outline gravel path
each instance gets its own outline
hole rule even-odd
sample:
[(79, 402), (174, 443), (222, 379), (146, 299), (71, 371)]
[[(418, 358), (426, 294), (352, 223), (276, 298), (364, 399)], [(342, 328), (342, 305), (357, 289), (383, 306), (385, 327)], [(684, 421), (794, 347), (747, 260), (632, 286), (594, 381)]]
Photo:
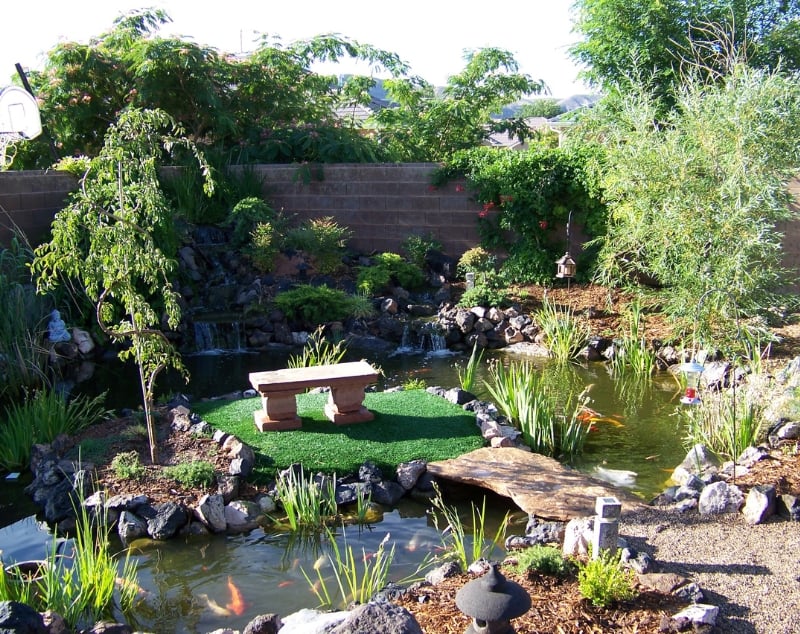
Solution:
[(647, 552), (656, 560), (656, 571), (678, 573), (698, 583), (705, 595), (705, 601), (720, 608), (716, 631), (722, 633), (773, 634), (800, 634), (800, 524), (776, 517), (760, 525), (749, 526), (741, 513), (709, 516), (703, 516), (694, 511), (683, 513), (656, 508), (646, 508), (625, 513), (620, 523), (620, 533), (635, 550)]

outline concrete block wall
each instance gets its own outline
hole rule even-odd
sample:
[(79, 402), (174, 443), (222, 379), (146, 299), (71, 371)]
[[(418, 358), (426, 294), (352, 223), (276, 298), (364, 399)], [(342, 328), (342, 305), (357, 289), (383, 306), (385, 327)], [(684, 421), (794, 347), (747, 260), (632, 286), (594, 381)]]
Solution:
[(75, 177), (63, 172), (31, 171), (0, 171), (0, 246), (8, 246), (17, 226), (34, 246), (47, 239), (51, 223), (56, 212), (65, 206), (68, 195), (78, 187), (78, 182)]

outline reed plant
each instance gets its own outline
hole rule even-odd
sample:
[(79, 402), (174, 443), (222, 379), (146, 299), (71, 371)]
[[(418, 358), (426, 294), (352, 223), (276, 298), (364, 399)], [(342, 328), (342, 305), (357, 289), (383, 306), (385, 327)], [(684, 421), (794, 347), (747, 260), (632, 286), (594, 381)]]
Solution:
[(333, 532), (328, 529), (328, 539), (331, 546), (326, 559), (330, 563), (336, 586), (334, 590), (330, 588), (323, 572), (324, 559), (318, 559), (314, 566), (316, 581), (312, 581), (308, 573), (301, 567), (301, 571), (322, 607), (339, 607), (344, 608), (352, 603), (366, 603), (378, 592), (387, 585), (395, 551), (394, 543), (388, 551), (386, 547), (391, 535), (386, 534), (375, 552), (369, 554), (362, 547), (360, 556), (356, 555), (343, 534), (344, 543), (341, 549)]
[(309, 336), (300, 355), (293, 355), (289, 357), (287, 364), (289, 368), (297, 368), (336, 364), (340, 363), (346, 354), (347, 350), (343, 339), (333, 342), (324, 336), (324, 326), (319, 326)]
[(542, 307), (535, 312), (534, 319), (542, 330), (551, 357), (561, 361), (568, 361), (576, 358), (587, 343), (589, 333), (587, 327), (579, 322), (570, 308), (566, 307), (559, 307), (551, 302), (545, 297)]
[(636, 376), (647, 377), (652, 376), (656, 369), (656, 355), (654, 350), (648, 346), (644, 334), (644, 322), (642, 306), (639, 301), (633, 301), (628, 307), (626, 314), (627, 331), (618, 342), (616, 353), (611, 361), (612, 372), (619, 376), (630, 373)]
[(764, 405), (742, 391), (729, 390), (721, 392), (706, 392), (699, 404), (689, 407), (682, 407), (678, 411), (684, 427), (684, 444), (688, 448), (701, 443), (719, 455), (734, 460), (748, 447), (757, 445), (762, 438), (764, 426)]
[[(474, 503), (470, 504), (471, 521), (469, 528), (465, 526), (457, 509), (445, 503), (440, 490), (435, 485), (435, 494), (431, 501), (434, 510), (432, 514), (434, 525), (441, 534), (444, 550), (457, 561), (463, 570), (467, 570), (470, 564), (483, 558), (490, 559), (498, 543), (502, 543), (509, 520), (508, 514), (505, 515), (492, 538), (487, 538), (486, 529), (486, 498), (484, 497), (480, 509)], [(444, 527), (440, 529), (440, 516), (444, 523)]]
[(455, 367), (461, 389), (468, 392), (472, 392), (475, 387), (477, 379), (477, 371), (483, 359), (484, 350), (482, 349), (478, 352), (477, 342), (475, 343), (470, 356), (467, 362), (463, 367), (458, 364)]
[(484, 383), (499, 409), (513, 425), (521, 431), (523, 439), (534, 452), (562, 459), (570, 459), (582, 452), (590, 427), (580, 420), (579, 415), (588, 400), (587, 389), (577, 395), (566, 395), (546, 389), (541, 373), (529, 362), (512, 362), (507, 368), (501, 363), (490, 364), (490, 382)]
[(59, 552), (57, 537), (54, 535), (52, 548), (40, 567), (38, 576), (31, 577), (13, 567), (0, 573), (0, 600), (13, 600), (28, 604), (39, 612), (52, 611), (61, 615), (71, 630), (79, 630), (81, 626), (91, 625), (102, 618), (113, 618), (116, 609), (128, 614), (133, 608), (139, 591), (137, 580), (137, 564), (127, 553), (123, 559), (111, 551), (109, 524), (104, 514), (90, 516), (86, 507), (80, 506), (77, 510), (77, 519), (71, 555), (67, 556)]
[(21, 402), (13, 402), (8, 406), (0, 419), (0, 470), (10, 470), (26, 468), (29, 463), (31, 446), (35, 443), (50, 443), (60, 434), (73, 435), (87, 426), (108, 416), (109, 412), (103, 406), (105, 393), (95, 397), (81, 396), (68, 400), (52, 389), (38, 389)]
[(298, 468), (289, 468), (276, 479), (276, 494), (285, 514), (285, 521), (293, 532), (305, 528), (318, 528), (323, 527), (337, 516), (338, 511), (335, 496), (335, 478), (327, 479), (322, 486), (312, 480), (305, 477), (302, 466)]

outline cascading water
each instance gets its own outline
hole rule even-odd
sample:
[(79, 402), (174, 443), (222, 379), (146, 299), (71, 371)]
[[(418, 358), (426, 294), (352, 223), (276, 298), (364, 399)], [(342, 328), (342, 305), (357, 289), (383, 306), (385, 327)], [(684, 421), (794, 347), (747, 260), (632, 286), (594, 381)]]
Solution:
[(194, 332), (195, 342), (194, 353), (241, 352), (243, 351), (242, 336), (242, 323), (237, 321), (226, 322), (206, 321), (194, 321)]
[(195, 352), (208, 352), (216, 349), (215, 346), (216, 324), (211, 322), (195, 321), (194, 324), (195, 346)]

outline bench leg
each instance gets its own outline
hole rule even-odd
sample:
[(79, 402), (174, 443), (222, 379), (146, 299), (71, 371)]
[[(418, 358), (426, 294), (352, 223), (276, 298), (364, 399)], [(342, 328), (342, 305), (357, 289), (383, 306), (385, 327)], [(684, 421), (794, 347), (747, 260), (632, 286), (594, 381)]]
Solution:
[(276, 392), (266, 396), (262, 395), (263, 410), (254, 412), (255, 425), (260, 431), (272, 431), (300, 429), (301, 421), (297, 414), (295, 392)]
[(332, 387), (330, 393), (328, 401), (325, 406), (325, 413), (329, 420), (338, 425), (343, 425), (374, 420), (374, 414), (363, 406), (364, 396), (364, 385), (345, 385), (337, 387)]

